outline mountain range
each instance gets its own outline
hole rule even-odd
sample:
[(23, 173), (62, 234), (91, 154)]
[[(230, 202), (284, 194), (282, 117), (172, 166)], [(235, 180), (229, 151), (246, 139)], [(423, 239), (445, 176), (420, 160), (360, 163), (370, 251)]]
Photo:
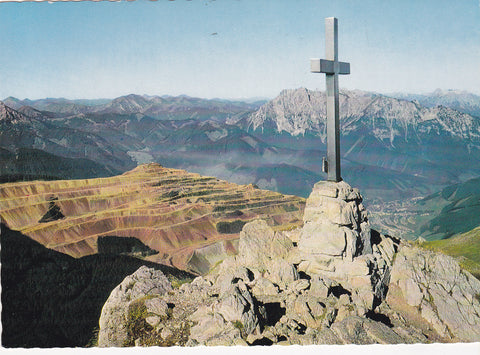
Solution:
[(409, 100), (416, 100), (422, 105), (429, 107), (442, 106), (449, 107), (459, 111), (467, 113), (474, 116), (480, 116), (480, 96), (461, 90), (445, 90), (437, 89), (431, 93), (425, 94), (419, 94), (397, 93), (387, 95), (397, 98)]
[(62, 98), (51, 98), (35, 100), (20, 100), (13, 97), (9, 97), (4, 100), (5, 105), (15, 109), (19, 109), (24, 106), (31, 107), (41, 111), (54, 113), (58, 116), (73, 115), (85, 113), (99, 113), (132, 114), (141, 113), (159, 119), (173, 120), (193, 118), (199, 119), (222, 118), (238, 115), (256, 109), (262, 101), (258, 101), (250, 103), (217, 99), (209, 100), (191, 97), (183, 95), (179, 96), (152, 96), (132, 94), (120, 97), (111, 100), (107, 99), (89, 100), (70, 100)]
[[(426, 108), (412, 101), (400, 100), (370, 93), (356, 91), (352, 92), (344, 91), (340, 96), (342, 147), (344, 159), (372, 167), (380, 167), (396, 172), (429, 179), (433, 183), (443, 183), (454, 180), (461, 180), (468, 175), (475, 176), (479, 173), (477, 168), (480, 156), (480, 119), (470, 115), (445, 107)], [(319, 136), (322, 143), (317, 142), (318, 146), (324, 147), (326, 131), (325, 95), (321, 92), (314, 92), (304, 89), (284, 91), (276, 98), (263, 106), (257, 111), (238, 123), (250, 132), (259, 132), (263, 136), (269, 132), (285, 132), (292, 136), (304, 135), (308, 133)], [(446, 158), (450, 164), (445, 164)]]
[[(326, 150), (325, 139), (325, 93), (301, 88), (283, 91), (271, 101), (248, 103), (186, 97), (128, 95), (111, 100), (72, 100), (60, 99), (20, 100), (9, 96), (0, 107), (0, 147), (8, 164), (0, 169), (4, 181), (33, 178), (37, 176), (68, 178), (110, 176), (129, 170), (142, 163), (157, 162), (167, 167), (178, 168), (243, 184), (253, 183), (262, 188), (307, 197), (314, 183), (326, 177), (321, 171), (321, 162)], [(480, 118), (471, 114), (480, 100), (473, 94), (450, 92), (442, 96), (439, 91), (425, 96), (425, 100), (389, 96), (355, 90), (340, 92), (341, 114), (342, 175), (345, 180), (363, 190), (366, 205), (381, 205), (402, 199), (423, 197), (480, 175)], [(29, 161), (13, 159), (26, 149), (30, 152), (46, 152), (49, 156), (32, 153), (32, 170), (24, 169)], [(64, 167), (61, 174), (52, 170), (52, 165)], [(432, 104), (441, 97), (449, 97), (437, 105)], [(81, 171), (73, 166), (89, 166)], [(469, 106), (457, 104), (469, 101)], [(67, 163), (63, 159), (74, 159)]]

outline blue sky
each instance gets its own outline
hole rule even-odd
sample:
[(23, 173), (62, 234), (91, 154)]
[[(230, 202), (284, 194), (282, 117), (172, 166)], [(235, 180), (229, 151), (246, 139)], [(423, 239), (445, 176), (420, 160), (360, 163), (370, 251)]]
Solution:
[(275, 97), (282, 89), (304, 87), (324, 90), (324, 75), (309, 73), (309, 57), (324, 57), (324, 17), (335, 16), (339, 19), (339, 60), (351, 62), (351, 75), (340, 77), (340, 87), (381, 92), (430, 92), (437, 88), (467, 90), (480, 95), (480, 0), (443, 1), (439, 0), (264, 0), (198, 0), (154, 1), (138, 0), (134, 2), (24, 3), (0, 3), (0, 98), (11, 96), (34, 99), (48, 97), (86, 98), (115, 97), (131, 93), (155, 95), (186, 95), (210, 98), (216, 97), (229, 98)]

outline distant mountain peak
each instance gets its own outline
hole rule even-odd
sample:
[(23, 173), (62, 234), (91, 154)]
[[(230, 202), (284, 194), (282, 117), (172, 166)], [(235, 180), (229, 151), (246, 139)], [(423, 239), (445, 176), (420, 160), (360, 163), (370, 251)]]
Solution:
[(6, 98), (2, 101), (5, 102), (20, 102), (21, 100), (12, 96), (10, 96)]
[(410, 100), (417, 100), (422, 105), (426, 107), (445, 106), (470, 115), (480, 117), (480, 96), (464, 90), (452, 89), (435, 89), (433, 92), (424, 94), (396, 93), (389, 94), (389, 96), (399, 99)]
[(129, 94), (127, 95), (118, 97), (111, 101), (114, 102), (120, 102), (130, 100), (128, 101), (134, 100), (138, 100), (144, 102), (148, 101), (151, 99), (140, 95), (134, 94)]
[(126, 95), (116, 98), (119, 99), (127, 99), (125, 98), (132, 99), (147, 99), (147, 97), (140, 95), (132, 93), (127, 95)]
[[(448, 135), (465, 138), (469, 137), (477, 139), (480, 137), (480, 120), (476, 119), (470, 115), (454, 109), (446, 105), (429, 108), (421, 105), (421, 102), (414, 102), (359, 90), (340, 90), (340, 120), (343, 134), (348, 134), (352, 131), (357, 131), (363, 127), (373, 131), (376, 137), (381, 140), (389, 139), (392, 146), (394, 140), (401, 139), (408, 141), (409, 136), (416, 135), (418, 128), (422, 127), (430, 132), (442, 132)], [(267, 128), (280, 132), (284, 131), (296, 136), (311, 132), (325, 139), (326, 111), (326, 101), (325, 92), (309, 90), (304, 88), (282, 90), (279, 95), (262, 106), (255, 112), (249, 115), (244, 121), (245, 126), (254, 130)]]
[(442, 89), (438, 88), (434, 90), (430, 95), (435, 96), (458, 95), (472, 95), (472, 94), (464, 90), (452, 89)]
[(27, 122), (28, 118), (23, 114), (7, 106), (1, 101), (0, 102), (0, 122), (12, 123), (23, 122)]

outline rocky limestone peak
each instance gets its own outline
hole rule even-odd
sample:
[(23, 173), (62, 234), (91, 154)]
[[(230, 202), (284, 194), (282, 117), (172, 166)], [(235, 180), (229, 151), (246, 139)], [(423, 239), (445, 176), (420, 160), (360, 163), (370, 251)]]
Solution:
[[(307, 201), (303, 227), (287, 232), (275, 231), (263, 220), (256, 220), (246, 224), (240, 234), (238, 254), (228, 256), (207, 274), (168, 292), (147, 292), (134, 302), (145, 311), (139, 317), (144, 327), (135, 333), (125, 330), (132, 329), (131, 318), (131, 277), (126, 279), (113, 291), (102, 312), (100, 334), (106, 326), (111, 334), (108, 339), (118, 339), (114, 332), (118, 331), (124, 344), (149, 345), (217, 345), (324, 344), (384, 344), (477, 341), (480, 335), (480, 281), (461, 269), (456, 261), (448, 256), (426, 251), (413, 244), (376, 233), (370, 229), (367, 214), (363, 207), (361, 194), (345, 182), (318, 182)], [(115, 327), (110, 319), (119, 316), (127, 321)], [(103, 336), (101, 346), (114, 346), (119, 343), (106, 342)], [(146, 275), (153, 272), (146, 269), (140, 273)], [(156, 289), (146, 278), (144, 282)], [(116, 305), (118, 312), (113, 311), (112, 304)]]
[[(365, 127), (372, 131), (376, 138), (382, 139), (389, 139), (393, 147), (395, 139), (402, 139), (408, 141), (415, 138), (418, 132), (435, 132), (465, 138), (478, 139), (480, 134), (480, 123), (478, 119), (468, 114), (443, 107), (437, 107), (431, 108), (422, 106), (415, 102), (362, 91), (340, 90), (340, 122), (342, 134), (347, 134), (358, 131)], [(245, 125), (254, 130), (268, 128), (280, 132), (285, 131), (292, 135), (303, 135), (308, 132), (315, 133), (325, 140), (326, 114), (325, 92), (301, 88), (293, 90), (284, 90), (275, 98), (266, 103), (248, 117)]]

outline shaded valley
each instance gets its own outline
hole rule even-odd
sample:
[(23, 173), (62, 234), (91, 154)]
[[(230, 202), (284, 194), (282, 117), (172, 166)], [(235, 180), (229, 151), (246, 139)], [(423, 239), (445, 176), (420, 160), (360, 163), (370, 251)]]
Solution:
[(465, 182), (448, 186), (436, 193), (423, 197), (393, 201), (385, 204), (371, 205), (373, 223), (380, 226), (384, 230), (407, 239), (415, 239), (419, 237), (429, 240), (445, 239), (468, 232), (480, 225), (480, 177)]
[(1, 247), (2, 313), (2, 347), (73, 347), (95, 345), (94, 341), (101, 310), (111, 291), (120, 281), (143, 265), (162, 271), (175, 284), (182, 280), (191, 280), (193, 275), (171, 267), (115, 253), (90, 255), (77, 259), (47, 248), (19, 232), (11, 230), (2, 223), (0, 238)]

